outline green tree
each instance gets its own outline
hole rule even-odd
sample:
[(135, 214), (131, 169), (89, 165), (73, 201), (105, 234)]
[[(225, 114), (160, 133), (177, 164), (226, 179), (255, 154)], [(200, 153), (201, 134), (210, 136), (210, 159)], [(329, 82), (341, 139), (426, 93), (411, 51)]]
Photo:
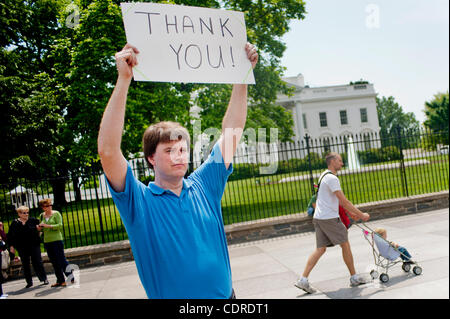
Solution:
[(445, 93), (438, 93), (434, 95), (434, 99), (430, 101), (425, 102), (425, 107), (424, 112), (426, 116), (426, 120), (424, 122), (424, 126), (429, 129), (431, 134), (427, 134), (423, 140), (424, 147), (428, 149), (435, 149), (437, 144), (449, 144), (449, 93), (448, 91)]
[[(97, 154), (97, 137), (100, 120), (115, 83), (117, 74), (113, 55), (122, 48), (126, 42), (120, 8), (120, 0), (45, 0), (27, 1), (5, 0), (0, 3), (0, 93), (2, 110), (6, 115), (0, 119), (2, 133), (0, 167), (3, 176), (15, 176), (30, 177), (39, 175), (39, 169), (45, 170), (47, 174), (73, 177), (74, 187), (78, 187), (78, 176), (100, 167)], [(302, 0), (262, 1), (234, 0), (230, 1), (196, 0), (163, 1), (178, 4), (245, 11), (249, 42), (257, 45), (262, 60), (255, 72), (257, 86), (249, 87), (249, 127), (280, 127), (282, 139), (286, 140), (293, 135), (291, 115), (281, 107), (274, 104), (278, 91), (289, 92), (280, 78), (284, 70), (279, 63), (286, 46), (280, 39), (289, 29), (290, 19), (304, 19), (304, 4)], [(162, 120), (172, 120), (180, 122), (191, 130), (189, 113), (191, 94), (196, 91), (205, 93), (199, 95), (199, 105), (204, 107), (205, 123), (219, 128), (229, 96), (231, 86), (175, 83), (133, 82), (130, 88), (122, 146), (125, 157), (140, 152), (142, 133), (149, 124)], [(64, 203), (62, 183), (52, 188), (62, 197), (54, 199)]]
[[(68, 106), (68, 110), (66, 118), (67, 128), (72, 135), (72, 141), (71, 154), (78, 159), (78, 164), (82, 166), (97, 159), (97, 140), (98, 130), (102, 115), (116, 81), (117, 73), (115, 65), (114, 54), (124, 46), (126, 41), (120, 8), (116, 3), (110, 0), (98, 0), (86, 5), (79, 1), (80, 15), (79, 25), (72, 30), (66, 31), (71, 33), (71, 40), (67, 42), (62, 39), (57, 48), (59, 57), (69, 57), (70, 64), (64, 65), (62, 60), (60, 74), (61, 79), (66, 78)], [(125, 157), (141, 151), (140, 145), (143, 131), (151, 123), (162, 120), (176, 120), (185, 125), (188, 123), (190, 90), (191, 86), (172, 83), (132, 82), (128, 95), (126, 117), (122, 147)], [(64, 21), (67, 17), (63, 16), (61, 20)]]
[[(284, 71), (280, 64), (280, 60), (286, 48), (286, 44), (281, 41), (281, 37), (289, 30), (289, 23), (291, 19), (304, 19), (305, 5), (302, 0), (270, 1), (257, 1), (236, 0), (232, 1), (224, 1), (224, 8), (241, 11), (245, 13), (248, 41), (256, 45), (260, 55), (260, 60), (254, 71), (256, 86), (249, 86), (249, 107), (246, 128), (267, 128), (278, 128), (280, 141), (289, 141), (294, 134), (293, 130), (294, 122), (290, 112), (275, 103), (278, 93), (289, 94), (291, 91), (281, 79)], [(226, 109), (230, 90), (230, 86), (208, 86), (207, 90), (201, 93), (197, 102), (201, 108), (202, 126), (220, 128), (222, 119)]]
[(62, 108), (58, 105), (59, 99), (59, 93), (52, 79), (53, 71), (53, 62), (47, 57), (57, 33), (58, 26), (56, 16), (63, 2), (54, 0), (28, 1), (6, 0), (0, 4), (0, 26), (2, 30), (0, 38), (0, 69), (1, 105), (3, 114), (1, 122), (2, 137), (1, 144), (0, 167), (2, 176), (17, 176), (33, 178), (39, 175), (39, 170), (55, 169), (59, 151), (57, 138), (62, 122)]
[(449, 93), (448, 91), (445, 93), (440, 93), (436, 94), (432, 100), (425, 102), (425, 108), (424, 112), (427, 118), (424, 122), (424, 125), (428, 128), (434, 131), (449, 131)]
[(403, 138), (402, 144), (402, 148), (406, 148), (415, 147), (419, 141), (419, 132), (420, 124), (416, 119), (414, 113), (411, 112), (405, 113), (400, 105), (395, 100), (393, 96), (388, 97), (376, 98), (378, 119), (379, 119), (380, 133), (382, 140), (382, 147), (399, 144), (398, 137), (407, 137), (407, 139)]
[[(72, 30), (59, 43), (57, 50), (62, 58), (61, 80), (66, 79), (68, 103), (67, 127), (77, 144), (70, 148), (73, 155), (79, 154), (78, 158), (89, 155), (96, 158), (96, 138), (101, 117), (115, 83), (116, 73), (113, 56), (126, 42), (118, 1), (106, 0), (98, 0), (90, 3), (83, 1), (75, 2), (80, 9), (79, 25)], [(288, 91), (281, 79), (282, 69), (278, 64), (285, 47), (278, 38), (288, 31), (289, 18), (303, 18), (303, 1), (291, 0), (282, 2), (270, 1), (253, 3), (246, 1), (224, 1), (226, 2), (185, 0), (173, 2), (179, 4), (201, 6), (239, 10), (246, 12), (246, 16), (249, 41), (257, 44), (261, 51), (262, 55), (270, 57), (262, 60), (255, 72), (257, 86), (250, 86), (249, 93), (251, 104), (249, 111), (249, 127), (281, 127), (281, 138), (287, 141), (293, 134), (293, 122), (291, 114), (273, 103), (276, 99), (277, 92), (281, 90)], [(228, 102), (231, 86), (227, 85), (211, 85), (172, 83), (133, 82), (130, 88), (127, 104), (127, 110), (122, 147), (125, 156), (136, 155), (140, 150), (142, 132), (149, 124), (162, 120), (175, 120), (186, 126), (192, 132), (189, 114), (191, 92), (196, 91), (200, 92), (197, 103), (203, 108), (202, 117), (202, 127), (221, 127), (221, 121)], [(67, 19), (67, 11), (60, 21)], [(69, 55), (70, 65), (65, 62)], [(260, 20), (261, 15), (266, 18)]]

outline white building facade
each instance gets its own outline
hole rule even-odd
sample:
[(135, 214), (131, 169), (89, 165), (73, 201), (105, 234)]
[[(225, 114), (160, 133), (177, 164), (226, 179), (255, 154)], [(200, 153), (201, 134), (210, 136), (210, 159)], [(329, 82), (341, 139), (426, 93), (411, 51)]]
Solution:
[(313, 139), (323, 139), (329, 137), (334, 137), (354, 135), (359, 135), (363, 136), (368, 134), (379, 133), (380, 129), (378, 119), (376, 105), (376, 94), (373, 84), (359, 84), (316, 87), (312, 88), (304, 85), (304, 79), (302, 74), (295, 77), (287, 77), (282, 79), (295, 89), (293, 96), (279, 95), (276, 102), (291, 111), (294, 119), (295, 140), (299, 141), (304, 140), (304, 136), (307, 134)]
[[(283, 143), (264, 141), (257, 145), (249, 146), (242, 142), (238, 147), (234, 163), (257, 163), (270, 164), (282, 160), (288, 160), (292, 158), (304, 158), (310, 152), (314, 152), (320, 155), (332, 151), (343, 153), (349, 150), (349, 145), (355, 143), (350, 148), (357, 151), (381, 147), (380, 142), (373, 138), (380, 130), (376, 106), (376, 93), (372, 84), (363, 84), (328, 86), (311, 88), (304, 85), (304, 76), (300, 74), (295, 77), (282, 78), (288, 85), (294, 88), (294, 94), (290, 96), (279, 94), (276, 103), (284, 107), (291, 112), (294, 120), (294, 135), (293, 140), (299, 143)], [(200, 164), (205, 155), (209, 153), (210, 132), (202, 128), (193, 149), (194, 169)], [(193, 105), (191, 109), (191, 117), (200, 120), (198, 105)], [(307, 149), (305, 142), (306, 134), (310, 137), (312, 149)], [(218, 139), (220, 131), (213, 135)]]

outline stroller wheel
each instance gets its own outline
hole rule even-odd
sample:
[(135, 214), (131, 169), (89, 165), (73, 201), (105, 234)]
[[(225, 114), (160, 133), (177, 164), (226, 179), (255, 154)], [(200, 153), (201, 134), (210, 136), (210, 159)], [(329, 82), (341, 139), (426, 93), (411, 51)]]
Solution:
[(380, 278), (379, 278), (381, 282), (386, 283), (389, 281), (389, 276), (386, 274), (384, 273), (380, 275)]
[(422, 272), (422, 268), (419, 266), (415, 266), (413, 269), (413, 273), (416, 275), (420, 275)]
[(373, 279), (377, 278), (379, 275), (377, 271), (376, 270), (372, 270), (370, 273), (370, 274), (372, 278)]
[(411, 265), (407, 263), (403, 263), (402, 268), (405, 272), (409, 272), (411, 269)]

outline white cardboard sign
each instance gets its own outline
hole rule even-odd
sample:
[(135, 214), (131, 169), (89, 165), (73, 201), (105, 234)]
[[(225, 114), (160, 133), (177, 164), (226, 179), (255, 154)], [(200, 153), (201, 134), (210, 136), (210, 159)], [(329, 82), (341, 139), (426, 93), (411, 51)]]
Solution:
[(137, 56), (138, 64), (133, 70), (134, 80), (141, 81), (200, 83), (225, 83), (232, 84), (236, 83), (255, 84), (252, 68), (245, 51), (245, 45), (247, 41), (244, 14), (241, 12), (197, 7), (152, 3), (121, 3), (122, 12), (127, 42), (135, 46), (140, 52)]

